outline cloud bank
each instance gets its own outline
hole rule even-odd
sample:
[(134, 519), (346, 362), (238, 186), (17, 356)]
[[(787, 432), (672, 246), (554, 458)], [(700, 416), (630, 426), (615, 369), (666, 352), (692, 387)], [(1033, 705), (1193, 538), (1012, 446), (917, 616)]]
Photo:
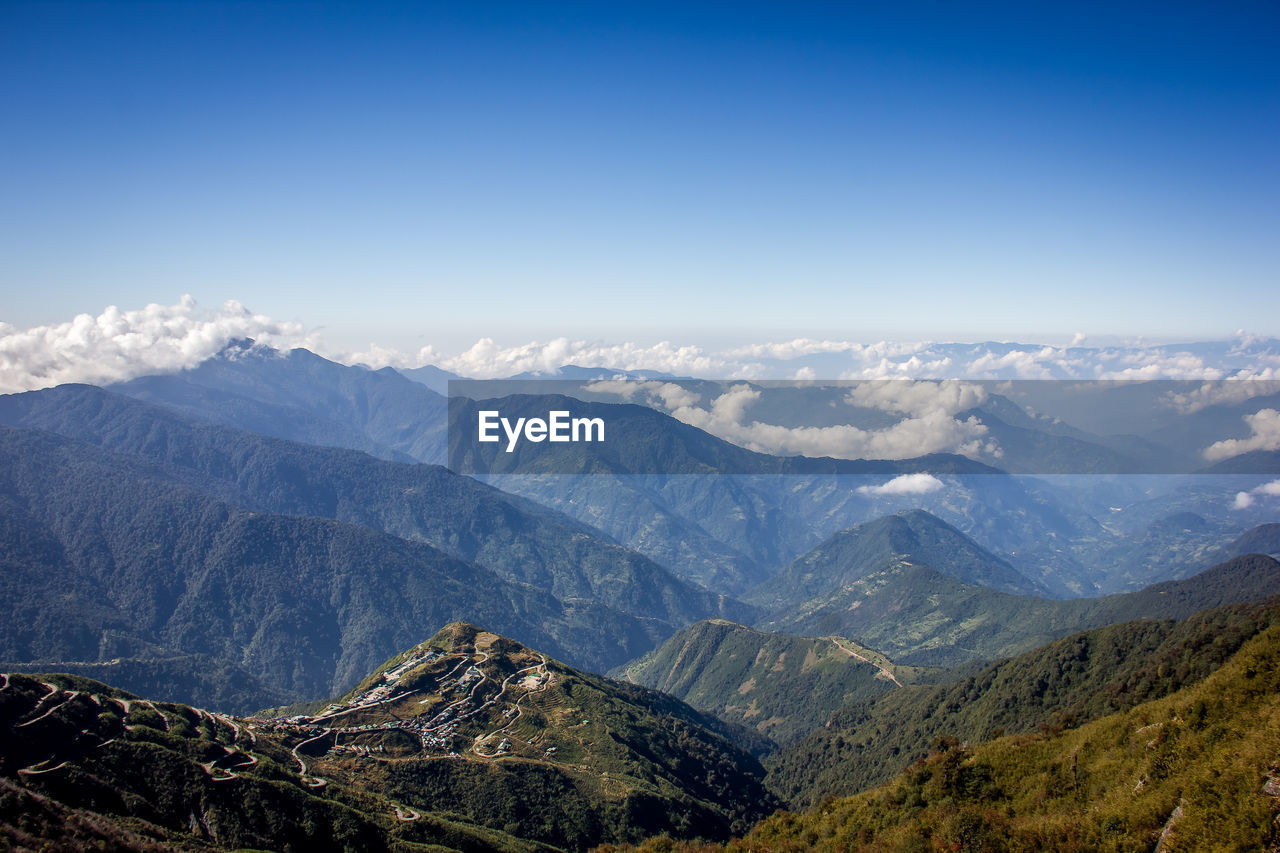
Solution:
[(1212, 406), (1227, 403), (1241, 403), (1258, 396), (1280, 393), (1280, 371), (1272, 367), (1241, 372), (1229, 380), (1206, 382), (1192, 390), (1182, 393), (1169, 393), (1166, 397), (1166, 404), (1184, 414), (1190, 414)]
[[(559, 337), (507, 346), (485, 336), (462, 352), (446, 353), (430, 345), (409, 353), (374, 342), (360, 351), (336, 350), (297, 323), (281, 322), (253, 312), (233, 300), (215, 311), (202, 311), (188, 295), (172, 306), (152, 305), (130, 311), (111, 306), (97, 316), (83, 314), (63, 323), (22, 329), (0, 322), (0, 390), (19, 391), (72, 381), (104, 383), (189, 367), (216, 353), (232, 339), (247, 337), (278, 347), (304, 346), (340, 362), (404, 368), (432, 364), (467, 378), (503, 378), (522, 373), (551, 376), (566, 363), (622, 371), (645, 370), (682, 377), (772, 379), (1262, 379), (1280, 381), (1280, 341), (1239, 333), (1230, 341), (1153, 346), (1137, 342), (1120, 346), (1082, 346), (1086, 338), (1081, 333), (1067, 346), (997, 342), (869, 342), (803, 338), (718, 349), (666, 340), (650, 345)], [(1170, 404), (1188, 411), (1217, 402), (1208, 396), (1244, 390), (1220, 387)]]
[(194, 366), (218, 353), (233, 340), (248, 338), (273, 346), (301, 345), (307, 342), (301, 326), (253, 313), (236, 301), (227, 301), (218, 312), (201, 312), (194, 299), (185, 295), (175, 306), (148, 305), (141, 309), (123, 311), (112, 305), (95, 317), (84, 313), (65, 323), (21, 329), (0, 322), (0, 392), (14, 392), (70, 383), (108, 384), (150, 374), (173, 372)]
[(445, 355), (428, 346), (415, 357), (382, 355), (381, 365), (408, 366), (428, 362), (469, 378), (504, 378), (521, 372), (553, 376), (561, 365), (572, 364), (624, 371), (649, 370), (681, 377), (748, 379), (1016, 379), (1153, 380), (1280, 379), (1280, 342), (1243, 336), (1231, 341), (1163, 346), (1130, 345), (1097, 347), (1036, 345), (1016, 343), (860, 342), (804, 339), (747, 345), (716, 351), (696, 345), (664, 341), (650, 346), (559, 338), (505, 347), (486, 337), (457, 355)]
[(932, 453), (955, 453), (998, 456), (999, 448), (986, 439), (987, 427), (972, 418), (957, 420), (953, 414), (977, 404), (980, 388), (956, 383), (878, 383), (879, 388), (851, 389), (859, 404), (905, 416), (888, 428), (869, 430), (850, 425), (788, 427), (749, 419), (749, 409), (761, 398), (761, 391), (744, 384), (736, 385), (716, 396), (706, 408), (698, 405), (699, 396), (673, 382), (640, 382), (606, 380), (591, 383), (587, 389), (598, 394), (613, 394), (626, 401), (640, 400), (668, 412), (672, 417), (739, 446), (765, 454), (852, 459), (905, 459)]

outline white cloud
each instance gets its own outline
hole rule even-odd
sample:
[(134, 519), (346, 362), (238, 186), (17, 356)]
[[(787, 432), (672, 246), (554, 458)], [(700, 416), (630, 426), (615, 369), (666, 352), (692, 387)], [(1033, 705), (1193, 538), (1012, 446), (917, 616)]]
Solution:
[(760, 397), (760, 391), (740, 384), (716, 398), (709, 410), (690, 405), (674, 409), (671, 413), (675, 418), (740, 446), (762, 453), (850, 459), (895, 459), (912, 458), (931, 453), (949, 452), (973, 455), (984, 452), (995, 455), (997, 448), (986, 439), (987, 428), (973, 418), (958, 422), (944, 410), (933, 410), (916, 417), (906, 417), (886, 429), (866, 430), (850, 425), (818, 427), (788, 427), (756, 421), (744, 422), (747, 410)]
[(763, 396), (760, 390), (744, 384), (734, 385), (713, 399), (709, 407), (697, 406), (700, 396), (672, 382), (617, 380), (601, 380), (590, 383), (585, 389), (595, 394), (614, 395), (626, 401), (640, 400), (667, 410), (676, 419), (745, 448), (774, 455), (796, 455), (853, 459), (901, 459), (942, 452), (1000, 457), (998, 446), (986, 439), (987, 428), (974, 419), (959, 422), (952, 417), (953, 412), (975, 405), (977, 386), (965, 387), (960, 383), (941, 383), (950, 387), (940, 391), (937, 383), (894, 382), (873, 383), (878, 386), (893, 386), (880, 398), (868, 397), (864, 404), (910, 416), (885, 429), (865, 430), (849, 425), (818, 427), (788, 427), (748, 420), (749, 408)]
[(1280, 372), (1271, 366), (1263, 369), (1243, 371), (1230, 379), (1204, 382), (1192, 390), (1182, 393), (1170, 392), (1166, 397), (1166, 404), (1185, 414), (1193, 413), (1217, 404), (1245, 402), (1255, 397), (1280, 393)]
[(0, 391), (17, 392), (72, 382), (107, 384), (149, 374), (173, 372), (194, 366), (218, 353), (233, 339), (252, 338), (259, 343), (280, 347), (311, 344), (299, 324), (275, 321), (263, 315), (254, 314), (236, 301), (227, 301), (218, 312), (203, 312), (188, 294), (174, 306), (148, 305), (141, 309), (123, 311), (112, 305), (96, 317), (84, 313), (67, 322), (20, 330), (0, 322)]
[(403, 368), (412, 368), (423, 362), (401, 351), (374, 343), (370, 343), (367, 350), (349, 353), (344, 353), (337, 359), (344, 363), (364, 365), (376, 370), (384, 367)]
[[(1078, 334), (1067, 347), (1006, 343), (873, 342), (802, 338), (718, 350), (670, 341), (647, 345), (560, 337), (508, 346), (486, 337), (461, 352), (444, 352), (432, 346), (403, 352), (374, 342), (359, 352), (334, 351), (296, 323), (279, 322), (231, 302), (214, 311), (202, 311), (189, 296), (172, 305), (123, 310), (111, 306), (97, 316), (85, 314), (64, 323), (23, 329), (0, 323), (0, 390), (17, 391), (71, 381), (104, 383), (193, 366), (239, 336), (279, 347), (306, 346), (338, 362), (407, 368), (429, 363), (470, 378), (503, 378), (524, 372), (549, 374), (569, 363), (615, 370), (653, 370), (680, 376), (712, 378), (879, 379), (1250, 379), (1280, 381), (1280, 342), (1243, 334), (1220, 344), (1151, 346), (1138, 342), (1090, 348)], [(1188, 411), (1211, 404), (1206, 391), (1173, 402)], [(1232, 393), (1243, 389), (1226, 387), (1215, 392)]]
[(846, 401), (852, 405), (918, 417), (935, 413), (951, 416), (959, 412), (979, 406), (987, 400), (988, 392), (983, 386), (954, 380), (915, 382), (907, 380), (901, 381), (866, 382), (855, 385), (846, 396)]
[(788, 342), (757, 344), (748, 345), (727, 351), (725, 355), (731, 358), (765, 358), (787, 360), (806, 355), (821, 353), (833, 353), (855, 351), (861, 349), (861, 345), (846, 341), (815, 340), (804, 338), (798, 338)]
[(682, 376), (713, 378), (880, 379), (1183, 379), (1202, 380), (1231, 378), (1280, 379), (1280, 354), (1275, 340), (1245, 337), (1213, 347), (1190, 345), (1175, 347), (1147, 346), (1140, 341), (1120, 346), (1087, 347), (1079, 334), (1065, 347), (1011, 343), (859, 342), (808, 338), (752, 344), (718, 351), (664, 341), (650, 346), (559, 338), (505, 347), (486, 337), (459, 355), (447, 355), (427, 346), (415, 356), (399, 356), (370, 347), (370, 352), (337, 357), (344, 361), (358, 360), (375, 366), (431, 363), (471, 378), (503, 378), (520, 372), (549, 373), (567, 363), (621, 370), (655, 370)]
[(1232, 508), (1238, 510), (1248, 509), (1256, 503), (1256, 496), (1273, 497), (1280, 497), (1280, 478), (1247, 491), (1241, 491), (1236, 494)]
[(1280, 450), (1280, 411), (1269, 409), (1262, 409), (1251, 415), (1245, 415), (1243, 419), (1250, 428), (1252, 435), (1244, 439), (1230, 439), (1217, 442), (1211, 445), (1203, 451), (1203, 456), (1210, 461), (1217, 461), (1253, 451), (1267, 451)]
[(1103, 370), (1098, 377), (1102, 379), (1137, 380), (1148, 380), (1169, 378), (1215, 380), (1224, 378), (1226, 374), (1222, 369), (1207, 365), (1202, 357), (1186, 352), (1149, 351), (1144, 348), (1118, 355), (1117, 361), (1119, 365), (1126, 365), (1117, 369)]
[(597, 394), (614, 395), (630, 402), (638, 395), (668, 410), (692, 405), (698, 401), (698, 395), (673, 382), (660, 382), (655, 380), (641, 381), (621, 379), (623, 380), (599, 380), (586, 385), (584, 390)]
[(949, 356), (933, 359), (923, 359), (917, 354), (912, 354), (906, 359), (895, 361), (883, 356), (874, 364), (841, 373), (841, 379), (862, 379), (871, 380), (894, 379), (932, 379), (945, 378), (952, 373), (953, 361)]
[(482, 338), (468, 350), (456, 356), (439, 359), (436, 363), (439, 367), (470, 378), (504, 378), (521, 372), (552, 373), (561, 366), (571, 364), (620, 370), (652, 370), (687, 376), (742, 375), (744, 366), (722, 357), (709, 355), (697, 346), (677, 346), (665, 341), (645, 348), (633, 343), (612, 344), (559, 338), (543, 343), (534, 341), (520, 346), (501, 347), (490, 338)]
[(856, 491), (862, 495), (877, 496), (923, 495), (941, 490), (945, 485), (939, 478), (927, 473), (913, 473), (898, 476), (881, 485), (859, 487)]
[(712, 401), (711, 417), (718, 422), (731, 423), (740, 423), (745, 414), (746, 409), (760, 398), (761, 392), (746, 385), (736, 385)]
[(1053, 347), (1043, 347), (1036, 350), (1015, 350), (1000, 354), (989, 351), (973, 359), (967, 366), (967, 377), (978, 377), (1003, 378), (1011, 376), (1023, 379), (1047, 379), (1055, 377), (1052, 366), (1064, 358), (1061, 350)]

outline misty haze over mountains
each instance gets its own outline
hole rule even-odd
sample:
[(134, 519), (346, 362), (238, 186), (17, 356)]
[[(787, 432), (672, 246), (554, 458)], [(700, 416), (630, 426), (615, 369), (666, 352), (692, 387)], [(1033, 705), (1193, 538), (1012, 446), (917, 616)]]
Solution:
[[(1249, 604), (1280, 593), (1280, 438), (1273, 428), (1280, 390), (1270, 378), (1077, 382), (1032, 380), (846, 381), (722, 379), (574, 364), (469, 382), (440, 367), (372, 368), (241, 338), (175, 371), (116, 361), (116, 383), (68, 384), (0, 396), (0, 605), (10, 616), (0, 630), (0, 718), (50, 734), (0, 764), (19, 798), (36, 791), (110, 835), (130, 813), (95, 804), (79, 787), (43, 788), (45, 772), (81, 766), (114, 789), (138, 791), (139, 779), (111, 750), (119, 706), (138, 743), (159, 737), (154, 778), (200, 769), (211, 782), (266, 778), (297, 787), (322, 822), (335, 806), (308, 773), (320, 767), (361, 802), (359, 831), (373, 839), (440, 808), (434, 836), (490, 850), (644, 839), (647, 833), (742, 835), (777, 802), (799, 807), (891, 778), (951, 727), (992, 738), (1008, 702), (1026, 704), (1028, 720), (1087, 720), (1186, 690), (1270, 626), (1274, 609)], [(608, 425), (603, 443), (470, 445), (479, 407), (526, 419), (560, 407)], [(1273, 343), (1233, 344), (1234, 376), (1264, 376)], [(949, 697), (973, 695), (974, 714), (921, 711), (921, 697)], [(773, 362), (774, 367), (856, 360), (857, 351), (838, 348)], [(1042, 700), (1015, 675), (1039, 666), (1060, 693)], [(70, 753), (51, 735), (73, 715), (88, 746)], [(244, 826), (235, 807), (210, 807), (239, 838), (275, 843)], [(171, 839), (178, 816), (162, 811), (145, 816), (151, 839)], [(544, 800), (543, 820), (518, 811), (512, 785)], [(664, 824), (635, 816), (656, 801), (678, 811)], [(1007, 347), (1000, 370), (1026, 371), (1023, 348)], [(1059, 658), (1097, 648), (1065, 676)], [(1205, 641), (1204, 619), (1228, 632), (1223, 642)], [(910, 733), (883, 731), (895, 714), (910, 722)], [(183, 795), (207, 801), (211, 793), (192, 781)], [(1122, 693), (1102, 703), (1084, 685)], [(207, 751), (237, 758), (190, 764)], [(437, 650), (411, 665), (429, 636)], [(1132, 661), (1109, 660), (1132, 641)], [(256, 751), (237, 738), (254, 730)]]

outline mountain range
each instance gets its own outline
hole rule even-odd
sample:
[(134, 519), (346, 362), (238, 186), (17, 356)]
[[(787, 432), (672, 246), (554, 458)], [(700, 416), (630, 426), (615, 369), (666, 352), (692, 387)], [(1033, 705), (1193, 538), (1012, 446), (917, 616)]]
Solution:
[[(136, 441), (148, 452), (130, 456), (33, 428), (0, 428), (4, 513), (0, 516), (8, 570), (0, 594), (13, 617), (0, 630), (0, 658), (8, 664), (81, 671), (107, 678), (107, 664), (126, 680), (143, 659), (188, 672), (159, 698), (197, 700), (238, 711), (336, 691), (412, 637), (459, 618), (481, 619), (507, 632), (532, 639), (553, 653), (603, 671), (651, 648), (681, 623), (736, 610), (731, 602), (676, 580), (660, 568), (565, 519), (438, 469), (382, 463), (359, 454), (313, 448), (155, 418), (127, 399), (122, 418), (113, 396), (97, 389), (70, 388), (49, 393), (81, 402), (72, 421), (118, 437), (118, 447)], [(454, 534), (446, 544), (555, 587), (612, 598), (629, 613), (590, 597), (561, 597), (421, 542), (422, 531)], [(418, 525), (414, 540), (358, 523), (302, 513), (323, 505), (335, 516), (376, 517), (379, 495), (388, 514), (398, 505), (401, 525)], [(210, 693), (201, 673), (210, 659), (241, 672), (238, 694)]]
[[(1086, 386), (1076, 420), (1042, 387), (993, 386), (942, 414), (988, 441), (965, 452), (882, 460), (769, 454), (716, 434), (723, 426), (618, 386), (624, 376), (590, 367), (560, 371), (562, 395), (516, 376), (500, 397), (462, 397), (473, 384), (438, 369), (372, 370), (240, 340), (198, 367), (103, 388), (72, 385), (0, 397), (0, 777), (0, 846), (226, 849), (585, 849), (598, 844), (685, 850), (739, 836), (738, 848), (902, 847), (931, 836), (944, 845), (1152, 849), (1163, 831), (1193, 846), (1216, 826), (1233, 838), (1270, 824), (1280, 809), (1238, 787), (1250, 774), (1263, 779), (1277, 750), (1266, 692), (1274, 669), (1280, 544), (1266, 450), (1203, 466), (1206, 441), (1247, 437), (1246, 414), (1271, 398), (1212, 388)], [(731, 390), (753, 399), (749, 415), (785, 429), (892, 429), (929, 388), (887, 383), (856, 394), (830, 383), (727, 383), (637, 373), (624, 378), (705, 408)], [(510, 454), (447, 427), (447, 414), (466, 422), (484, 405), (518, 418), (561, 408), (609, 423), (608, 443), (520, 445)], [(1148, 412), (1181, 399), (1176, 429)], [(1116, 807), (1126, 789), (1141, 813), (1127, 824)], [(760, 820), (781, 803), (815, 812)], [(1178, 790), (1201, 817), (1174, 818)], [(1194, 779), (1194, 797), (1169, 779)]]
[[(749, 834), (725, 844), (687, 844), (660, 837), (628, 850), (660, 851), (918, 850), (927, 848), (1019, 851), (1170, 850), (1265, 850), (1274, 845), (1280, 797), (1275, 758), (1280, 742), (1275, 725), (1280, 717), (1280, 630), (1272, 603), (1270, 613), (1206, 614), (1206, 622), (1160, 628), (1141, 623), (1076, 637), (1047, 649), (1038, 659), (1022, 659), (943, 689), (918, 705), (904, 704), (895, 718), (886, 707), (883, 727), (834, 733), (830, 742), (843, 757), (890, 755), (880, 738), (924, 724), (929, 746), (906, 734), (912, 752), (928, 752), (886, 783), (846, 797), (832, 796), (824, 785), (820, 803), (802, 814), (780, 812), (761, 822)], [(991, 730), (993, 739), (979, 743), (946, 733), (973, 726), (984, 714), (998, 716), (1005, 701), (1019, 734)], [(1101, 716), (1073, 721), (1068, 717), (1027, 732), (1026, 727), (1045, 720), (1045, 707), (1067, 712), (1082, 707)], [(797, 758), (793, 769), (809, 778), (814, 768), (802, 766), (820, 755), (812, 750)], [(1137, 643), (1138, 662), (1127, 661), (1131, 641)], [(927, 701), (946, 701), (945, 707), (925, 707)], [(925, 721), (931, 712), (940, 715), (936, 724)], [(1224, 648), (1214, 647), (1226, 631)], [(964, 704), (979, 702), (969, 714)]]
[[(933, 694), (912, 685), (935, 684), (975, 671), (994, 659), (1030, 650), (1076, 631), (1138, 619), (1161, 625), (1172, 619), (1184, 619), (1204, 609), (1264, 598), (1280, 591), (1280, 562), (1259, 553), (1236, 558), (1184, 581), (1162, 583), (1144, 591), (1091, 600), (1052, 601), (1001, 594), (957, 582), (933, 570), (889, 576), (885, 587), (867, 594), (855, 611), (869, 611), (858, 632), (799, 635), (757, 629), (720, 620), (700, 622), (679, 631), (655, 650), (615, 670), (614, 675), (674, 695), (701, 710), (755, 730), (784, 755), (801, 738), (822, 741), (822, 726), (831, 726), (840, 708), (881, 697)], [(928, 744), (915, 731), (898, 740), (878, 736), (876, 743), (893, 743), (897, 756), (908, 742)], [(814, 779), (815, 758), (799, 759), (793, 778)], [(916, 610), (902, 603), (914, 595), (939, 598)], [(879, 724), (885, 732), (897, 725), (899, 710), (891, 710)], [(835, 784), (836, 771), (812, 785), (823, 791)], [(968, 645), (948, 645), (946, 637), (962, 637)], [(890, 763), (882, 756), (868, 766), (887, 767)], [(953, 598), (969, 608), (961, 619)], [(936, 662), (931, 666), (902, 664), (922, 659)], [(885, 779), (849, 776), (861, 784)], [(896, 709), (895, 699), (885, 698), (885, 708)], [(937, 715), (932, 698), (924, 705)], [(781, 792), (793, 798), (796, 791), (788, 787)], [(1017, 670), (1026, 677), (1030, 664)], [(950, 579), (952, 590), (941, 584)]]
[(0, 422), (43, 430), (158, 464), (176, 481), (253, 511), (326, 518), (360, 525), (415, 542), (425, 542), (452, 555), (488, 567), (512, 581), (528, 583), (564, 599), (592, 599), (632, 615), (678, 624), (720, 614), (741, 618), (750, 609), (673, 577), (665, 568), (608, 540), (596, 531), (555, 512), (452, 473), (439, 466), (388, 462), (360, 453), (279, 440), (203, 422), (89, 386), (66, 386), (0, 399)]
[[(1234, 509), (1235, 492), (1261, 483), (1242, 484), (1239, 476), (1271, 470), (1253, 456), (1215, 465), (1219, 477), (993, 477), (961, 475), (993, 469), (961, 458), (936, 457), (880, 463), (792, 460), (751, 453), (653, 410), (595, 401), (614, 417), (641, 418), (645, 440), (589, 463), (605, 473), (589, 478), (504, 474), (485, 477), (491, 484), (559, 510), (660, 564), (678, 576), (726, 594), (740, 595), (837, 531), (913, 505), (929, 510), (1061, 597), (1131, 590), (1196, 571), (1207, 563), (1194, 553), (1220, 548), (1244, 530), (1270, 519), (1263, 508)], [(285, 353), (241, 340), (194, 369), (122, 383), (113, 390), (215, 422), (302, 442), (361, 450), (388, 460), (444, 462), (446, 453), (447, 401), (429, 385), (441, 390), (453, 375), (437, 369), (373, 370), (336, 364), (300, 348)], [(1127, 470), (1149, 464), (1159, 471), (1195, 468), (1186, 453), (1198, 452), (1212, 436), (1238, 435), (1251, 403), (1224, 403), (1186, 416), (1192, 436), (1172, 452), (1148, 439), (1105, 434), (1125, 422), (1099, 419), (1099, 413), (1122, 409), (1132, 421), (1136, 401), (1157, 405), (1181, 385), (1157, 384), (1144, 398), (1137, 383), (1121, 383), (1126, 406), (1116, 406), (1101, 387), (1077, 408), (1090, 432), (1049, 416), (1027, 413), (1026, 403), (1046, 404), (1058, 398), (1037, 399), (1035, 383), (1018, 384), (1019, 402), (991, 392), (981, 406), (956, 416), (976, 418), (991, 430), (1020, 430), (1000, 459), (987, 459), (1003, 470), (1094, 470), (1086, 459), (1120, 453), (1127, 461), (1103, 464), (1099, 470)], [(795, 386), (763, 387), (762, 416), (781, 423), (819, 422), (828, 409), (839, 423), (858, 415), (870, 427), (893, 420), (880, 410), (851, 408), (839, 400), (840, 389)], [(1132, 545), (1150, 526), (1187, 511), (1205, 520), (1175, 551), (1157, 533), (1144, 551)], [(916, 470), (938, 472), (946, 488), (929, 493), (900, 496), (876, 491), (892, 473)], [(700, 460), (698, 470), (771, 472), (789, 464), (788, 475), (666, 476), (681, 459)], [(583, 367), (577, 380), (551, 382), (556, 388), (582, 386), (612, 372)], [(709, 394), (724, 384), (679, 379), (685, 385)], [(1183, 453), (1177, 467), (1165, 468), (1155, 457)], [(815, 468), (865, 472), (860, 474), (800, 474)], [(1134, 424), (1135, 431), (1155, 431), (1160, 421)], [(516, 389), (540, 386), (526, 381), (509, 383)]]
[(837, 635), (855, 638), (904, 665), (953, 666), (977, 659), (993, 659), (1015, 654), (1077, 630), (1138, 618), (1184, 618), (1199, 609), (1267, 596), (1280, 588), (1280, 563), (1264, 555), (1236, 558), (1181, 581), (1167, 581), (1136, 592), (1097, 597), (1059, 600), (1002, 591), (1030, 585), (1007, 565), (928, 513), (916, 510), (885, 518), (838, 533), (745, 597), (766, 611), (758, 628), (805, 636)]

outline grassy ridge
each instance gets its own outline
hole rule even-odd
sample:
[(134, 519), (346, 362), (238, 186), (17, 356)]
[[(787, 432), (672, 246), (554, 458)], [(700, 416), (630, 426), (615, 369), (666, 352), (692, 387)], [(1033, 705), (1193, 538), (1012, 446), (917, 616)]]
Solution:
[(728, 621), (703, 621), (681, 631), (656, 650), (614, 672), (634, 682), (674, 695), (693, 707), (752, 728), (778, 745), (790, 744), (823, 724), (833, 711), (845, 705), (882, 694), (897, 686), (871, 661), (879, 660), (900, 682), (912, 682), (921, 673), (912, 667), (899, 667), (850, 641), (839, 638), (811, 638), (764, 633)]
[(184, 705), (147, 700), (71, 675), (0, 675), (0, 849), (105, 846), (111, 849), (429, 850), (581, 850), (604, 841), (638, 841), (657, 832), (722, 839), (744, 831), (778, 804), (764, 787), (760, 763), (722, 736), (726, 726), (661, 693), (579, 672), (511, 640), (456, 622), (431, 639), (394, 658), (340, 701), (291, 716), (227, 717)]
[(1280, 625), (1272, 624), (1247, 641), (1216, 671), (1197, 684), (1071, 730), (1012, 735), (969, 747), (954, 738), (939, 738), (932, 753), (883, 786), (851, 797), (825, 801), (808, 814), (780, 813), (760, 823), (747, 836), (723, 846), (673, 844), (662, 838), (645, 843), (644, 850), (864, 851), (984, 850), (989, 851), (1150, 851), (1165, 834), (1167, 850), (1264, 850), (1276, 844), (1280, 800), (1269, 783), (1280, 751)]
[(1247, 641), (1280, 621), (1280, 599), (1263, 603), (1231, 605), (1206, 611), (1182, 622), (1142, 620), (1087, 631), (988, 667), (966, 679), (936, 686), (912, 686), (841, 709), (819, 730), (768, 760), (770, 786), (794, 807), (806, 808), (829, 796), (844, 796), (884, 782), (926, 753), (937, 736), (952, 736), (975, 743), (1001, 735), (1068, 727), (1166, 695), (1209, 676)]
[(423, 814), (415, 821), (398, 819), (397, 803), (380, 794), (332, 781), (319, 788), (305, 785), (285, 739), (264, 732), (249, 738), (247, 725), (181, 705), (149, 702), (86, 679), (60, 675), (36, 677), (9, 675), (0, 694), (0, 728), (7, 744), (0, 754), (0, 847), (82, 849), (100, 844), (114, 850), (221, 849), (420, 851), (445, 849), (535, 851), (541, 846), (441, 814)]

